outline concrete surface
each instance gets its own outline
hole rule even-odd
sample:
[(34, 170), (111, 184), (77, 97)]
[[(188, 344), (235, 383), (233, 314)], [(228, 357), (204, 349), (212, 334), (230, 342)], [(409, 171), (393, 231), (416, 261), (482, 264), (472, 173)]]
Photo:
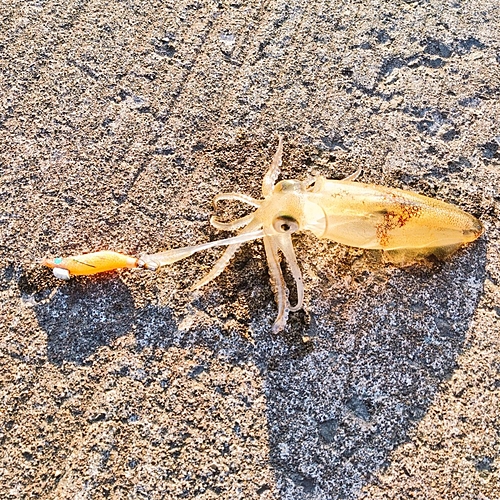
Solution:
[[(500, 268), (499, 264), (500, 96), (500, 12), (497, 0), (247, 1), (7, 0), (0, 3), (0, 413), (0, 497), (7, 499), (195, 498), (204, 499), (500, 499)], [(363, 166), (363, 181), (410, 189), (456, 204), (483, 220), (486, 234), (446, 263), (427, 262), (402, 269), (383, 263), (377, 255), (304, 236), (297, 237), (297, 252), (304, 271), (307, 292), (306, 311), (293, 314), (287, 331), (276, 337), (269, 333), (276, 312), (261, 243), (246, 244), (223, 275), (193, 297), (186, 288), (210, 267), (219, 251), (211, 251), (157, 273), (126, 271), (61, 283), (36, 264), (39, 259), (107, 248), (136, 254), (220, 238), (208, 223), (213, 195), (232, 189), (258, 196), (262, 178), (276, 146), (276, 131), (285, 134), (284, 177), (304, 178), (317, 172), (338, 179)], [(227, 216), (241, 214), (238, 207), (226, 205)]]

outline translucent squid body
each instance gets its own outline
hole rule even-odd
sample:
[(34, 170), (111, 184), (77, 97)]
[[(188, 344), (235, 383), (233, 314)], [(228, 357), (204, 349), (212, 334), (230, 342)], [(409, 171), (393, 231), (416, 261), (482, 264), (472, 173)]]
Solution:
[[(229, 246), (207, 275), (193, 285), (192, 289), (196, 289), (208, 283), (220, 274), (243, 243), (262, 238), (266, 254), (272, 287), (274, 291), (279, 312), (272, 329), (275, 333), (284, 329), (289, 311), (296, 311), (302, 308), (304, 295), (303, 279), (295, 254), (292, 241), (292, 234), (300, 231), (310, 231), (316, 236), (358, 248), (386, 250), (394, 260), (408, 260), (435, 254), (440, 257), (447, 256), (464, 244), (475, 240), (483, 233), (483, 226), (475, 217), (450, 204), (414, 193), (377, 185), (354, 182), (359, 172), (339, 181), (329, 180), (321, 176), (307, 181), (285, 180), (275, 183), (280, 172), (283, 144), (280, 136), (278, 148), (263, 181), (262, 188), (263, 199), (258, 200), (239, 193), (221, 193), (214, 198), (214, 204), (221, 200), (237, 200), (257, 208), (254, 212), (244, 217), (225, 223), (212, 217), (210, 222), (216, 229), (230, 231), (242, 228), (237, 236), (195, 246), (176, 249), (156, 254), (140, 256), (138, 266), (153, 270), (180, 260), (201, 250), (224, 245)], [(285, 258), (296, 284), (297, 302), (291, 306), (288, 297), (289, 293), (281, 270), (279, 252)]]
[[(236, 236), (195, 246), (190, 246), (150, 255), (143, 255), (138, 259), (113, 252), (101, 252), (59, 260), (45, 260), (44, 264), (54, 268), (56, 276), (67, 279), (70, 274), (87, 274), (124, 267), (139, 267), (154, 270), (185, 258), (199, 251), (218, 246), (228, 247), (207, 275), (193, 285), (192, 289), (197, 289), (211, 281), (220, 274), (243, 243), (262, 238), (266, 254), (271, 282), (278, 308), (278, 314), (273, 326), (274, 333), (284, 330), (289, 312), (301, 309), (303, 304), (304, 288), (301, 271), (297, 262), (292, 241), (292, 233), (309, 230), (317, 237), (360, 248), (384, 250), (395, 260), (405, 261), (433, 254), (442, 257), (449, 255), (461, 246), (478, 238), (483, 233), (483, 226), (476, 218), (452, 205), (414, 193), (377, 185), (354, 182), (359, 172), (339, 181), (327, 179), (321, 176), (306, 181), (284, 180), (276, 183), (280, 170), (284, 142), (280, 136), (278, 148), (262, 183), (262, 199), (255, 199), (243, 194), (223, 193), (216, 196), (213, 203), (223, 200), (240, 201), (257, 208), (253, 213), (230, 222), (222, 222), (213, 217), (210, 222), (217, 229), (227, 231), (241, 229)], [(289, 301), (289, 294), (280, 265), (280, 252), (286, 260), (296, 285), (297, 301), (293, 306)]]

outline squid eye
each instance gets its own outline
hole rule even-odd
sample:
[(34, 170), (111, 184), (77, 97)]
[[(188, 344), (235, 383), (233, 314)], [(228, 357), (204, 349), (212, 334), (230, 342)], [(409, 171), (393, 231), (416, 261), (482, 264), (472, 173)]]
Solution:
[(277, 216), (273, 222), (273, 227), (277, 232), (282, 233), (291, 233), (296, 231), (300, 228), (297, 220), (290, 216), (282, 215), (281, 216)]

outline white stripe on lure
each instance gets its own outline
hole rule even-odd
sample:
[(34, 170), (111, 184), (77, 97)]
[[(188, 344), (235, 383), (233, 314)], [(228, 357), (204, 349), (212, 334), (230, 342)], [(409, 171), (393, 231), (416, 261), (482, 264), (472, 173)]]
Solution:
[[(304, 289), (301, 271), (297, 262), (292, 242), (291, 235), (299, 231), (310, 231), (316, 236), (354, 247), (387, 251), (393, 260), (408, 261), (434, 254), (440, 257), (448, 256), (461, 246), (477, 239), (484, 232), (480, 220), (453, 205), (408, 191), (371, 184), (355, 182), (358, 172), (342, 180), (329, 180), (321, 176), (307, 181), (285, 180), (276, 183), (280, 170), (284, 142), (280, 136), (278, 147), (269, 169), (263, 178), (262, 191), (263, 199), (255, 199), (245, 195), (231, 192), (217, 195), (213, 201), (228, 200), (240, 201), (257, 208), (253, 213), (230, 222), (222, 222), (213, 217), (209, 220), (216, 229), (228, 231), (244, 228), (234, 237), (149, 255), (142, 255), (135, 263), (128, 259), (126, 267), (139, 267), (154, 270), (185, 258), (199, 251), (218, 246), (228, 247), (207, 275), (191, 287), (197, 289), (211, 281), (220, 274), (243, 243), (262, 238), (268, 263), (271, 283), (278, 307), (278, 314), (273, 326), (274, 334), (285, 328), (289, 312), (302, 309)], [(291, 305), (288, 298), (288, 290), (281, 270), (279, 251), (287, 262), (297, 288), (297, 304)], [(45, 259), (44, 264), (57, 269), (54, 260)], [(64, 259), (75, 259), (80, 263), (85, 256)], [(72, 270), (65, 267), (69, 274)]]

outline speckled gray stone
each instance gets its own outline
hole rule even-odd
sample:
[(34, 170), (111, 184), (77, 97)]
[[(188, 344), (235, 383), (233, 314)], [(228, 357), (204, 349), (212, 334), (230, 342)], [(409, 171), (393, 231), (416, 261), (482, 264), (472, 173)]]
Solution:
[[(93, 0), (12, 0), (0, 4), (0, 489), (2, 498), (79, 499), (253, 499), (312, 500), (363, 499), (494, 500), (500, 498), (500, 222), (500, 11), (496, 0), (325, 2), (311, 0), (256, 2)], [(401, 268), (382, 262), (380, 256), (302, 235), (295, 239), (307, 291), (305, 311), (292, 314), (287, 331), (275, 337), (269, 332), (276, 313), (261, 242), (244, 245), (223, 275), (193, 296), (186, 289), (211, 266), (219, 251), (209, 251), (156, 273), (126, 271), (60, 282), (37, 264), (42, 257), (111, 249), (137, 255), (221, 237), (209, 224), (214, 194), (235, 190), (256, 196), (275, 147), (277, 131), (285, 135), (283, 176), (302, 179), (318, 173), (336, 179), (363, 168), (362, 180), (412, 190), (456, 204), (483, 220), (486, 235), (444, 263), (428, 262)], [(238, 207), (223, 206), (227, 218), (240, 214)]]

